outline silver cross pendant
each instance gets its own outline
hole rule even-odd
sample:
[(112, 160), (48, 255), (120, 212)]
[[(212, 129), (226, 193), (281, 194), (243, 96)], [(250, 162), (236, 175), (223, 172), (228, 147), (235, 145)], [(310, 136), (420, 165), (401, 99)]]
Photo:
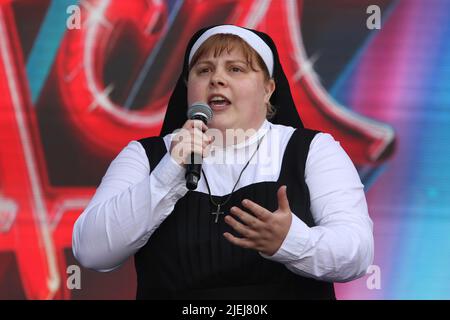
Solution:
[(213, 212), (211, 212), (211, 214), (216, 216), (215, 219), (215, 223), (218, 223), (218, 219), (220, 214), (224, 214), (224, 212), (220, 211), (220, 205), (217, 206), (217, 211)]

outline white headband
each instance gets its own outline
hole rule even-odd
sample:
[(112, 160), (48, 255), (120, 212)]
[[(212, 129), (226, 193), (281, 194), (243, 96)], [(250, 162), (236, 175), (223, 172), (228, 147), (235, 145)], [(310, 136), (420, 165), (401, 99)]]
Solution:
[(208, 30), (199, 37), (192, 47), (189, 56), (189, 63), (190, 63), (195, 53), (199, 48), (207, 39), (216, 34), (233, 34), (238, 36), (244, 40), (248, 44), (260, 55), (264, 62), (268, 70), (271, 77), (273, 76), (273, 65), (274, 63), (273, 54), (269, 46), (256, 34), (246, 29), (232, 25), (224, 25), (220, 26), (214, 27)]

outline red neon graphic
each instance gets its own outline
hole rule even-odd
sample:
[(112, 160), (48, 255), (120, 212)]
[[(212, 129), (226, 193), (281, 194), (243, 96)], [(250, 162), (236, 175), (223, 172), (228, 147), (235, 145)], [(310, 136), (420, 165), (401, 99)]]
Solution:
[[(98, 0), (82, 2), (83, 29), (67, 32), (56, 57), (53, 75), (66, 122), (79, 142), (102, 157), (110, 159), (131, 140), (159, 133), (168, 98), (177, 77), (187, 41), (196, 30), (210, 24), (231, 23), (261, 30), (272, 35), (278, 47), (284, 68), (290, 82), (295, 101), (306, 126), (332, 133), (343, 145), (357, 165), (374, 164), (385, 160), (394, 141), (394, 131), (386, 125), (361, 117), (338, 105), (332, 100), (317, 80), (306, 56), (300, 32), (302, 1), (184, 1), (175, 16), (170, 19), (165, 1), (118, 1)], [(94, 187), (54, 187), (50, 183), (39, 130), (35, 112), (31, 104), (22, 52), (17, 32), (17, 25), (10, 5), (4, 3), (0, 8), (0, 140), (2, 147), (0, 154), (0, 250), (15, 252), (22, 282), (26, 296), (31, 299), (59, 299), (70, 298), (70, 293), (66, 286), (66, 265), (63, 249), (71, 247), (72, 225), (94, 192)], [(151, 70), (152, 80), (140, 100), (141, 105), (126, 109), (123, 105), (148, 57), (155, 54)], [(134, 64), (125, 78), (109, 83), (104, 81), (106, 72), (115, 67), (121, 51), (129, 45), (133, 43)], [(0, 281), (4, 270), (0, 266)]]

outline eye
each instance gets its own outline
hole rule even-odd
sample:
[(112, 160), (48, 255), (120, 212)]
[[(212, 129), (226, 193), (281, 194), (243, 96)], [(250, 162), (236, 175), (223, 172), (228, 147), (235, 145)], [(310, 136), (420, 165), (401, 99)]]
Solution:
[(200, 74), (206, 73), (210, 71), (210, 68), (206, 67), (201, 67), (203, 68), (199, 68), (197, 72)]
[(229, 69), (233, 72), (239, 73), (237, 72), (242, 72), (243, 70), (239, 67), (234, 66)]

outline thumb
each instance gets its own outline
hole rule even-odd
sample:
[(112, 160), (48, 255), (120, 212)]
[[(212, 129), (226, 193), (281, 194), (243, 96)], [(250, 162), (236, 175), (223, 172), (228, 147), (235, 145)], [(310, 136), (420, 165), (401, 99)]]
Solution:
[(287, 196), (287, 186), (283, 185), (278, 189), (277, 196), (278, 200), (279, 210), (286, 211), (291, 211), (290, 209), (289, 202)]

